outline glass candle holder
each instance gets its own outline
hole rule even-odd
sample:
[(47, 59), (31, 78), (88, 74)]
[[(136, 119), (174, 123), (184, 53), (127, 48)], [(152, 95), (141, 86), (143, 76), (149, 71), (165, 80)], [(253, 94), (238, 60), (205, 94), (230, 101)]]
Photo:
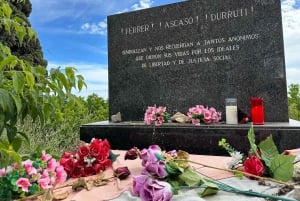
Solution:
[(235, 98), (226, 98), (225, 101), (225, 108), (226, 120), (226, 124), (238, 124), (237, 109), (237, 99)]
[(252, 123), (255, 125), (263, 125), (264, 123), (264, 111), (263, 98), (261, 97), (252, 97), (250, 98), (251, 106), (251, 113)]

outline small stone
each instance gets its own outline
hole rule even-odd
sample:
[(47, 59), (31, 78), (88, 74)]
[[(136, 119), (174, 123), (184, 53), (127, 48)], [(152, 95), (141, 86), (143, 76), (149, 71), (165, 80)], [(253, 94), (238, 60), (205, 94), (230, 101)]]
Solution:
[(119, 112), (116, 114), (111, 116), (111, 121), (115, 123), (117, 122), (121, 122), (122, 121), (121, 118), (121, 113)]
[(178, 112), (172, 116), (171, 119), (172, 121), (180, 123), (189, 123), (191, 122), (191, 118), (179, 112)]
[(297, 184), (294, 188), (293, 197), (294, 198), (297, 200), (300, 200), (300, 186), (298, 185)]
[(300, 181), (300, 161), (298, 161), (298, 162), (294, 164), (293, 180), (294, 179), (296, 181)]

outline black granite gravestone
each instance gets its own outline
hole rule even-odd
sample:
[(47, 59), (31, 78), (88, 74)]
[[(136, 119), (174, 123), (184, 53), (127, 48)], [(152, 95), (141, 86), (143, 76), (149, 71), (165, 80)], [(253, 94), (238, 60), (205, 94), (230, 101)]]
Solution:
[(121, 112), (123, 121), (143, 120), (146, 106), (159, 105), (166, 106), (169, 113), (173, 114), (179, 112), (186, 113), (190, 107), (200, 104), (211, 106), (224, 113), (225, 108), (224, 104), (225, 98), (234, 97), (238, 99), (238, 107), (248, 113), (250, 104), (250, 96), (260, 96), (264, 98), (265, 112), (265, 122), (288, 122), (287, 92), (281, 16), (281, 6), (279, 0), (193, 0), (132, 12), (108, 16), (109, 107), (109, 115)]
[(261, 140), (272, 134), (280, 151), (300, 147), (300, 122), (290, 122), (288, 117), (287, 94), (284, 53), (282, 32), (281, 7), (279, 0), (193, 0), (159, 7), (109, 16), (108, 21), (109, 109), (110, 116), (120, 112), (123, 121), (118, 123), (108, 121), (82, 125), (80, 129), (80, 139), (88, 142), (94, 137), (109, 140), (113, 149), (128, 149), (134, 146), (141, 148), (154, 144), (158, 144), (164, 149), (182, 149), (191, 153), (202, 154), (222, 155), (227, 154), (222, 148), (218, 147), (218, 141), (222, 138), (226, 138), (228, 142), (242, 152), (247, 152), (249, 148), (247, 133), (252, 124), (233, 125), (215, 124), (195, 126), (191, 124), (167, 123), (157, 127), (144, 124), (143, 120), (145, 111), (148, 106), (165, 106), (170, 114), (177, 112), (186, 113), (190, 107), (200, 104), (211, 106), (224, 113), (225, 108), (224, 104), (225, 98), (234, 97), (238, 99), (238, 107), (248, 113), (250, 105), (249, 101), (251, 96), (261, 96), (264, 100), (266, 125), (255, 125), (254, 129), (257, 140)]

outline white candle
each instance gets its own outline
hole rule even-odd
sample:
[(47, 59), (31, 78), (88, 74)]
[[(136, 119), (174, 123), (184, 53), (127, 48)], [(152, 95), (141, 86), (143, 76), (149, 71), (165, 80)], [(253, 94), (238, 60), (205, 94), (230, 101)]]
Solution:
[(233, 106), (229, 105), (231, 106), (226, 106), (226, 124), (238, 124), (237, 113), (237, 106)]

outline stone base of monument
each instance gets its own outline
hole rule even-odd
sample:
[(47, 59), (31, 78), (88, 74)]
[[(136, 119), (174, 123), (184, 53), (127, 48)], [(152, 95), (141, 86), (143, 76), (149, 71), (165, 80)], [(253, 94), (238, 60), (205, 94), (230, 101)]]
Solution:
[[(249, 149), (249, 144), (247, 136), (251, 124), (228, 125), (224, 124), (216, 124), (195, 126), (191, 124), (165, 123), (161, 126), (158, 127), (146, 125), (142, 122), (126, 122), (114, 123), (106, 121), (82, 125), (80, 129), (80, 139), (88, 143), (93, 138), (108, 139), (111, 145), (112, 149), (116, 149), (127, 150), (135, 146), (141, 149), (146, 148), (153, 143), (159, 145), (162, 149), (167, 150), (180, 149), (188, 152), (192, 154), (221, 155), (228, 155), (225, 150), (217, 145), (220, 139), (225, 138), (237, 150), (246, 153)], [(288, 122), (268, 122), (263, 125), (253, 125), (257, 144), (271, 134), (280, 152), (287, 149), (300, 148), (300, 121), (291, 120)]]

